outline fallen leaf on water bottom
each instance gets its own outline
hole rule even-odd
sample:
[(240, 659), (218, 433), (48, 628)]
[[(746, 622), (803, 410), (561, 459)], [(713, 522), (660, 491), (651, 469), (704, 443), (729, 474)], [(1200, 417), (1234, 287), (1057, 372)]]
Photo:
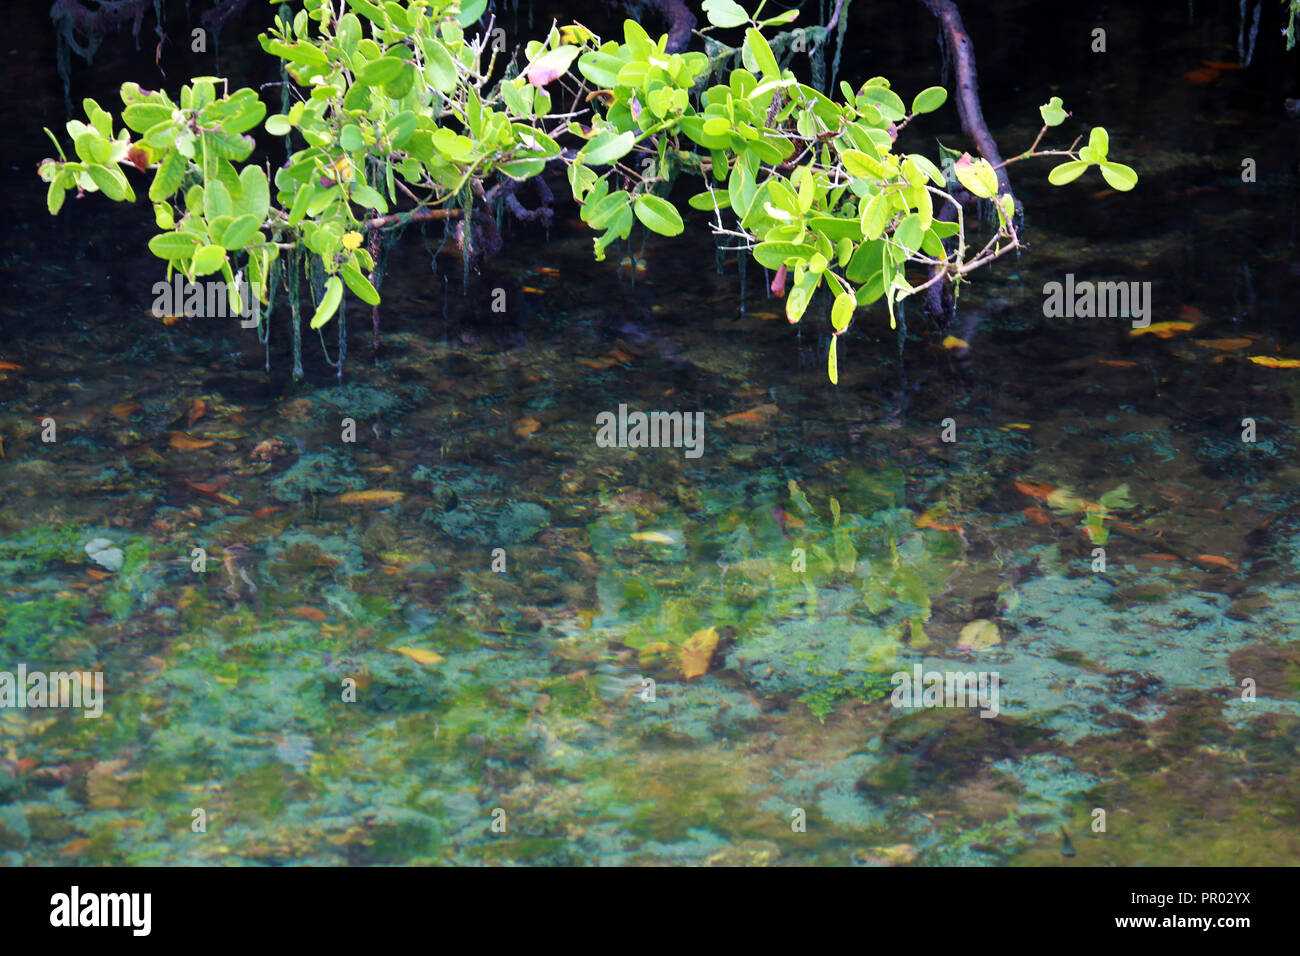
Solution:
[(403, 499), (406, 493), (400, 491), (376, 489), (352, 491), (341, 494), (336, 500), (338, 504), (359, 505), (370, 505), (374, 504), (385, 505), (393, 504)]
[(395, 647), (390, 649), (409, 658), (419, 663), (430, 665), (442, 662), (445, 658), (435, 652), (423, 649), (410, 647)]
[(679, 662), (683, 678), (690, 679), (708, 672), (710, 662), (718, 643), (718, 635), (716, 626), (695, 632), (681, 647)]
[(988, 649), (1001, 643), (999, 629), (995, 623), (986, 619), (980, 619), (969, 623), (962, 629), (957, 646), (960, 649), (979, 651)]
[(207, 448), (215, 445), (215, 441), (194, 438), (182, 432), (170, 432), (169, 445), (174, 449), (185, 451), (193, 451)]
[(1261, 366), (1271, 368), (1300, 368), (1300, 359), (1286, 358), (1280, 358), (1269, 356), (1249, 356), (1249, 361)]
[(323, 622), (326, 618), (326, 614), (319, 609), (311, 606), (301, 605), (290, 609), (289, 613), (295, 616), (303, 618), (314, 623), (318, 623)]
[(541, 424), (538, 420), (526, 417), (518, 422), (514, 428), (514, 433), (517, 437), (524, 438), (530, 436), (541, 428)]
[(1223, 566), (1234, 571), (1238, 571), (1239, 567), (1224, 557), (1216, 555), (1202, 554), (1197, 556), (1198, 560), (1207, 563)]

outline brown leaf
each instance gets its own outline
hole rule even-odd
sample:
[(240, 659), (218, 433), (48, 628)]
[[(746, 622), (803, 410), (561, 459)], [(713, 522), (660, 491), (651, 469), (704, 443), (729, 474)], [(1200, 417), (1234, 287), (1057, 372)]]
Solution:
[(514, 428), (514, 432), (517, 437), (525, 438), (533, 434), (541, 428), (541, 424), (538, 420), (526, 417), (518, 422)]
[(326, 614), (319, 609), (311, 606), (301, 605), (290, 609), (289, 613), (315, 623), (323, 622), (326, 618)]
[(214, 446), (215, 441), (194, 438), (182, 432), (170, 432), (169, 444), (173, 449), (185, 451), (194, 451)]
[(763, 404), (747, 410), (724, 417), (720, 420), (720, 424), (737, 425), (752, 427), (764, 425), (779, 412), (778, 406), (771, 404)]
[(189, 407), (186, 413), (186, 420), (187, 426), (192, 426), (206, 414), (207, 408), (205, 401), (201, 398), (195, 398)]

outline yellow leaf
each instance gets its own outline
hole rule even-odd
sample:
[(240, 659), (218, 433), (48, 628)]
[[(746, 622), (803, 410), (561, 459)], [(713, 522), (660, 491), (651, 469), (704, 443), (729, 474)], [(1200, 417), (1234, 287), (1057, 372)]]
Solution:
[(380, 504), (387, 505), (395, 503), (404, 497), (404, 493), (399, 491), (376, 489), (352, 491), (341, 494), (336, 500), (339, 504), (360, 505)]
[(435, 652), (428, 650), (410, 647), (395, 647), (390, 649), (409, 658), (419, 663), (429, 665), (437, 664), (443, 661), (443, 657)]
[(1152, 334), (1161, 339), (1168, 339), (1181, 332), (1189, 331), (1195, 327), (1195, 323), (1183, 321), (1166, 321), (1151, 324), (1145, 327), (1130, 329), (1129, 333), (1132, 338), (1146, 334)]
[(1253, 363), (1266, 367), (1273, 368), (1300, 368), (1300, 359), (1280, 358), (1269, 356), (1249, 356), (1249, 360)]
[(349, 231), (342, 236), (342, 245), (350, 251), (355, 250), (360, 246), (363, 238), (360, 233), (353, 231)]
[(994, 622), (986, 619), (980, 619), (969, 623), (963, 628), (958, 641), (958, 648), (979, 651), (988, 649), (1001, 643), (998, 627)]
[(954, 349), (958, 348), (969, 349), (969, 345), (966, 341), (951, 335), (947, 335), (941, 342), (942, 347), (946, 349)]
[(680, 536), (657, 531), (639, 532), (631, 534), (632, 540), (641, 542), (668, 545), (676, 545), (681, 544)]
[(683, 677), (690, 679), (707, 673), (712, 656), (718, 644), (718, 635), (716, 627), (712, 627), (698, 631), (681, 646), (679, 662)]

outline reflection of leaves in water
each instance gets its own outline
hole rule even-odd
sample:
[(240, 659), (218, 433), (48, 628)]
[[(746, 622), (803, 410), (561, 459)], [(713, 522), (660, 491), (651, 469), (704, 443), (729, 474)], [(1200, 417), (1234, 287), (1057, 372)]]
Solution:
[[(692, 524), (683, 516), (657, 515), (655, 525), (688, 528), (683, 548), (636, 548), (637, 519), (627, 513), (603, 516), (589, 528), (589, 539), (605, 570), (596, 584), (603, 612), (596, 623), (621, 643), (637, 648), (664, 642), (681, 647), (694, 634), (712, 627), (734, 627), (736, 649), (729, 661), (764, 692), (800, 694), (820, 718), (843, 695), (871, 697), (876, 691), (875, 675), (893, 668), (904, 639), (922, 643), (932, 594), (947, 579), (952, 559), (936, 550), (941, 537), (917, 532), (911, 512), (902, 506), (902, 474), (896, 471), (875, 475), (857, 472), (846, 493), (836, 497), (811, 495), (791, 480), (786, 501), (741, 499), (734, 491), (703, 490), (703, 511), (712, 521)], [(859, 513), (858, 499), (866, 501), (874, 510)], [(795, 621), (802, 621), (808, 630), (788, 631)]]

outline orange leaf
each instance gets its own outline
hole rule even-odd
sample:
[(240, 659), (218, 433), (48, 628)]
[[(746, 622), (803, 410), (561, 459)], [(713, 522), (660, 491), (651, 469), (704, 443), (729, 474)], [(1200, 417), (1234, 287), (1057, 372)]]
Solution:
[(1232, 351), (1249, 347), (1253, 344), (1251, 339), (1243, 338), (1225, 338), (1221, 339), (1199, 339), (1193, 340), (1197, 345), (1222, 351)]
[(303, 618), (314, 623), (319, 623), (324, 621), (327, 615), (319, 609), (311, 606), (302, 605), (292, 608), (288, 613)]
[(1182, 305), (1180, 308), (1180, 318), (1184, 321), (1196, 323), (1201, 323), (1206, 320), (1206, 316), (1201, 310), (1194, 306), (1188, 305)]
[(1300, 367), (1300, 359), (1284, 358), (1278, 358), (1270, 356), (1249, 356), (1249, 361), (1262, 366), (1272, 368), (1296, 368)]
[(1130, 329), (1129, 334), (1132, 338), (1147, 334), (1151, 334), (1161, 339), (1169, 339), (1181, 332), (1188, 331), (1195, 327), (1196, 323), (1189, 321), (1166, 321), (1151, 324), (1145, 327)]
[(1047, 499), (1056, 489), (1052, 486), (1021, 481), (1014, 482), (1016, 489), (1029, 496), (1036, 498)]
[(520, 420), (514, 427), (514, 432), (517, 437), (524, 438), (530, 436), (541, 428), (541, 424), (538, 420), (527, 417)]
[(169, 445), (175, 449), (185, 451), (193, 451), (207, 448), (215, 445), (214, 441), (194, 438), (182, 432), (170, 432)]
[(60, 848), (60, 854), (67, 856), (78, 856), (86, 852), (91, 847), (91, 840), (88, 838), (80, 838), (69, 842)]
[(552, 267), (539, 267), (537, 270), (538, 274), (547, 276), (556, 277), (560, 276), (561, 274), (560, 270)]
[(1139, 558), (1153, 560), (1170, 562), (1177, 561), (1176, 556), (1162, 553), (1148, 553), (1139, 555)]
[(353, 505), (369, 505), (373, 504), (386, 505), (394, 504), (404, 498), (404, 492), (378, 489), (368, 489), (359, 491), (352, 491), (342, 494), (336, 499), (337, 503)]
[(267, 516), (271, 514), (285, 510), (283, 506), (264, 506), (266, 507), (259, 508), (252, 513), (252, 518), (259, 518)]
[(96, 581), (102, 581), (112, 576), (109, 572), (88, 568), (86, 571), (87, 575)]
[(1029, 520), (1038, 525), (1048, 525), (1052, 522), (1050, 516), (1045, 510), (1035, 507), (1029, 507), (1022, 510)]
[(1096, 363), (1099, 364), (1119, 368), (1131, 368), (1138, 367), (1139, 363), (1125, 360), (1111, 360), (1101, 359)]
[(616, 359), (610, 358), (591, 359), (585, 358), (578, 358), (574, 361), (578, 363), (595, 370), (604, 370), (612, 367), (618, 363)]
[(8, 361), (0, 360), (0, 371), (22, 371), (24, 367)]
[(111, 407), (110, 412), (120, 421), (127, 422), (131, 416), (141, 408), (140, 404), (135, 402), (122, 402)]
[(524, 293), (542, 295), (546, 294), (546, 290), (529, 286), (524, 286), (522, 290)]
[(1215, 555), (1202, 554), (1197, 556), (1199, 561), (1222, 566), (1234, 571), (1239, 571), (1238, 566), (1234, 564), (1224, 557)]
[(707, 673), (712, 656), (718, 644), (718, 635), (716, 627), (712, 627), (698, 631), (681, 646), (679, 664), (684, 678), (690, 679)]
[(763, 426), (780, 411), (777, 406), (772, 404), (765, 404), (737, 413), (725, 417), (720, 420), (721, 424), (752, 426)]
[(187, 426), (193, 426), (199, 419), (203, 417), (207, 409), (205, 401), (201, 398), (194, 399), (186, 413), (186, 418)]

